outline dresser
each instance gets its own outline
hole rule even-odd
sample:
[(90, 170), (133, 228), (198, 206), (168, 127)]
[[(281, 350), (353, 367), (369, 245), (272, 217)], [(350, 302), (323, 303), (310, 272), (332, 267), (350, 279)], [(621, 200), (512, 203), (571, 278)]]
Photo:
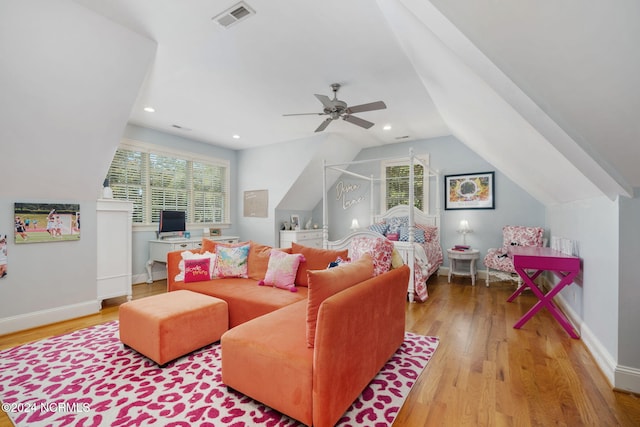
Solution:
[[(147, 283), (153, 283), (152, 269), (154, 262), (166, 263), (167, 255), (168, 252), (183, 250), (200, 249), (202, 245), (202, 238), (192, 238), (188, 239), (184, 238), (168, 238), (164, 239), (157, 239), (149, 241), (149, 258), (146, 265), (147, 274), (148, 276)], [(207, 236), (206, 238), (213, 241), (228, 243), (236, 243), (240, 240), (238, 236)]]
[(300, 245), (317, 248), (322, 248), (322, 230), (282, 230), (280, 233), (280, 240), (279, 247), (284, 248), (291, 247), (291, 244), (294, 242)]
[(97, 298), (100, 302), (105, 299), (121, 296), (126, 296), (129, 301), (132, 296), (132, 218), (133, 206), (132, 202), (109, 199), (99, 199), (96, 204), (97, 250)]

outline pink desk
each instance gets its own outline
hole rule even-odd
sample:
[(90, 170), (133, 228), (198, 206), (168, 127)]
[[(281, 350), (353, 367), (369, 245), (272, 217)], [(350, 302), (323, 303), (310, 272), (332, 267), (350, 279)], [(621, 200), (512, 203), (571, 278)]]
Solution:
[[(515, 246), (509, 248), (509, 255), (512, 259), (516, 271), (523, 280), (523, 284), (506, 300), (510, 303), (528, 287), (540, 299), (513, 327), (519, 329), (536, 313), (545, 306), (572, 338), (580, 338), (565, 316), (558, 308), (553, 301), (553, 297), (565, 287), (571, 284), (580, 269), (580, 259), (546, 247), (523, 247)], [(543, 271), (552, 271), (560, 280), (548, 293), (544, 294), (534, 281)]]

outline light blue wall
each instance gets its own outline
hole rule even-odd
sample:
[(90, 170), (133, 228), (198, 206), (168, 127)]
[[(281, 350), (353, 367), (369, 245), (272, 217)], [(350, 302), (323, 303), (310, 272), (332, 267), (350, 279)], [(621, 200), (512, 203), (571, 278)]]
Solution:
[[(221, 159), (228, 160), (230, 165), (230, 215), (231, 227), (222, 229), (223, 235), (237, 235), (238, 231), (236, 227), (237, 219), (238, 174), (237, 151), (227, 149), (170, 134), (133, 125), (127, 125), (124, 134), (124, 138), (153, 144), (164, 147)], [(137, 230), (133, 232), (132, 251), (132, 275), (135, 283), (145, 281), (147, 276), (146, 269), (146, 264), (149, 257), (149, 240), (156, 239), (155, 230)], [(153, 270), (154, 278), (162, 278), (166, 277), (164, 264), (155, 264)], [(198, 227), (193, 228), (189, 228), (193, 238), (202, 236), (202, 228)]]
[[(478, 156), (453, 136), (447, 136), (426, 140), (388, 145), (362, 150), (355, 160), (402, 157), (408, 157), (410, 147), (417, 156), (428, 152), (431, 169), (439, 170), (442, 178), (446, 175), (451, 174), (495, 171), (495, 209), (487, 210), (444, 210), (444, 189), (443, 178), (439, 182), (440, 205), (442, 209), (441, 226), (441, 240), (443, 249), (462, 243), (461, 237), (456, 231), (461, 219), (467, 219), (474, 232), (467, 235), (466, 243), (481, 251), (481, 259), (489, 248), (502, 246), (501, 228), (506, 224), (537, 226), (545, 226), (545, 207), (498, 170)], [(347, 234), (353, 218), (358, 218), (361, 227), (369, 224), (369, 184), (345, 175), (341, 180), (346, 183), (363, 185), (348, 196), (349, 199), (365, 197), (365, 200), (347, 209), (343, 209), (340, 201), (336, 200), (336, 190), (334, 185), (329, 191), (329, 223), (330, 239), (335, 240)], [(349, 169), (366, 176), (380, 177), (380, 164), (375, 162), (355, 165)], [(435, 213), (437, 191), (435, 181), (431, 181), (429, 192), (430, 196), (431, 212)], [(313, 218), (322, 218), (322, 208), (321, 203), (314, 209)], [(380, 212), (379, 192), (376, 187), (374, 206)], [(444, 265), (449, 265), (445, 256)]]

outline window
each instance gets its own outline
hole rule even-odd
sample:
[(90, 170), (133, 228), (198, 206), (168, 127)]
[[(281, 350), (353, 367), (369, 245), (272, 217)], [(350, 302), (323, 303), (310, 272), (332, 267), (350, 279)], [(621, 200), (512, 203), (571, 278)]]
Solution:
[[(382, 194), (383, 212), (397, 205), (409, 205), (409, 175), (410, 169), (409, 158), (401, 160), (388, 161), (382, 162), (382, 184), (381, 186)], [(422, 164), (416, 162), (414, 165), (414, 203), (415, 207), (424, 212), (428, 212), (428, 174)], [(426, 164), (428, 164), (426, 157), (419, 158)]]
[(197, 160), (184, 153), (174, 153), (144, 144), (133, 142), (123, 142), (117, 150), (108, 172), (110, 186), (116, 199), (132, 201), (134, 205), (133, 222), (139, 224), (158, 223), (160, 210), (186, 210), (188, 223), (209, 223), (220, 224), (229, 222), (229, 165), (227, 161), (199, 156)]

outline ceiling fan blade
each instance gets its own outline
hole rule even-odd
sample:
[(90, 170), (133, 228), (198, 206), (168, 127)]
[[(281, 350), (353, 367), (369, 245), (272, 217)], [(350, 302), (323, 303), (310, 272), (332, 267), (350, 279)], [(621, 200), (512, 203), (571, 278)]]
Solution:
[(348, 122), (364, 128), (367, 129), (371, 128), (375, 124), (373, 123), (368, 121), (354, 116), (348, 115), (344, 115), (343, 119)]
[(328, 96), (324, 95), (315, 94), (315, 97), (322, 103), (324, 107), (330, 110), (333, 110), (334, 106), (334, 105), (331, 100)]
[(356, 113), (375, 110), (386, 109), (386, 104), (382, 101), (379, 101), (370, 103), (358, 105), (350, 107), (346, 110), (347, 114)]
[(320, 132), (324, 130), (331, 122), (333, 120), (330, 118), (326, 118), (321, 124), (315, 131), (316, 132)]
[(309, 115), (324, 115), (327, 113), (294, 113), (292, 114), (283, 114), (283, 116), (292, 116)]

